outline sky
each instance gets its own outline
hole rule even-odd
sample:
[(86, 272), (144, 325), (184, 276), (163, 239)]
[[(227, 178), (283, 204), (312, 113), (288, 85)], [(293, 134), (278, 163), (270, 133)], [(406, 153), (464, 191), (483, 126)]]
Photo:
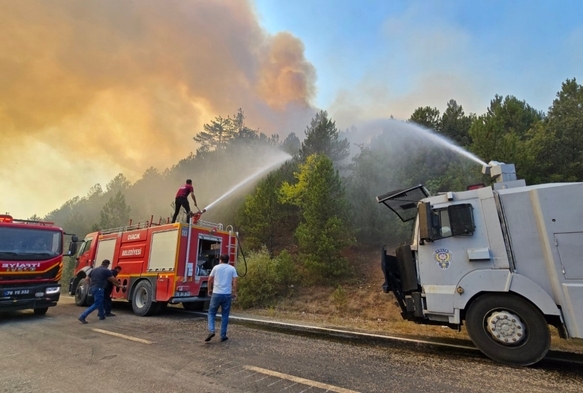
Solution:
[(104, 186), (120, 172), (134, 182), (150, 167), (164, 170), (197, 149), (192, 137), (217, 116), (227, 117), (243, 108), (248, 125), (269, 135), (278, 133), (282, 138), (294, 131), (300, 138), (316, 110), (326, 110), (341, 130), (375, 119), (407, 119), (417, 107), (429, 106), (444, 110), (449, 99), (455, 99), (469, 113), (483, 114), (495, 95), (512, 95), (545, 112), (568, 77), (583, 81), (583, 3), (578, 1), (515, 0), (511, 1), (287, 0), (61, 0), (0, 0), (0, 210), (21, 218), (43, 216), (75, 196), (83, 197), (96, 182)]

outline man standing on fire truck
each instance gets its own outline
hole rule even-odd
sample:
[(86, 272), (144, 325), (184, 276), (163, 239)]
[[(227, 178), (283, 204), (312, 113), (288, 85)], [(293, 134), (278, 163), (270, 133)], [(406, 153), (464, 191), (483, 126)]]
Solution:
[(229, 254), (222, 254), (219, 258), (220, 263), (213, 268), (210, 274), (208, 284), (208, 290), (211, 295), (211, 299), (208, 312), (208, 327), (209, 333), (205, 340), (208, 343), (215, 335), (215, 320), (219, 305), (221, 308), (221, 333), (220, 331), (221, 342), (228, 340), (227, 333), (228, 321), (232, 299), (236, 299), (237, 293), (238, 276), (235, 268), (229, 264)]
[(193, 214), (190, 209), (188, 200), (188, 196), (191, 195), (195, 206), (200, 213), (200, 209), (198, 208), (191, 179), (187, 179), (185, 184), (179, 188), (175, 197), (175, 211), (172, 219), (172, 223), (175, 222), (180, 210), (181, 206), (183, 206), (187, 213), (187, 216), (190, 218)]

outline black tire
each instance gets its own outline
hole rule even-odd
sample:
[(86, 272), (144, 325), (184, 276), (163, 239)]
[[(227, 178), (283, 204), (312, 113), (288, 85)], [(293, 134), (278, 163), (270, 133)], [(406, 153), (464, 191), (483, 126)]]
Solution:
[(84, 278), (79, 279), (81, 280), (75, 280), (78, 281), (76, 285), (74, 290), (75, 296), (75, 304), (78, 306), (87, 306), (89, 305), (88, 298), (88, 291), (89, 289)]
[(466, 314), (467, 331), (474, 344), (487, 356), (494, 360), (505, 364), (517, 366), (528, 366), (536, 363), (543, 359), (550, 347), (550, 331), (547, 323), (543, 315), (533, 304), (521, 297), (510, 293), (503, 294), (484, 294), (472, 302)]
[(203, 311), (205, 303), (204, 301), (200, 301), (198, 302), (194, 302), (182, 303), (184, 309), (188, 310), (189, 311)]
[(143, 280), (138, 283), (135, 288), (132, 295), (132, 307), (135, 314), (139, 316), (149, 316), (155, 314), (159, 309), (157, 305), (154, 300), (154, 295), (151, 283), (147, 280)]
[(48, 310), (49, 307), (44, 307), (40, 308), (36, 308), (33, 310), (35, 315), (41, 316), (46, 314)]

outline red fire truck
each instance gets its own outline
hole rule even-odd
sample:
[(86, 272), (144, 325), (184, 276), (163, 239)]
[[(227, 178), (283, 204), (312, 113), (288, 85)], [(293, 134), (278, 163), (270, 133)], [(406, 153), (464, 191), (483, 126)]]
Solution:
[(207, 293), (208, 277), (213, 266), (217, 264), (220, 254), (229, 253), (231, 265), (237, 261), (238, 236), (231, 226), (225, 228), (220, 224), (200, 220), (200, 213), (191, 218), (191, 224), (177, 223), (154, 223), (150, 221), (124, 227), (105, 230), (88, 234), (79, 248), (76, 261), (75, 272), (70, 284), (70, 293), (74, 294), (76, 305), (84, 306), (92, 302), (85, 279), (91, 270), (100, 265), (105, 258), (111, 261), (110, 269), (120, 265), (122, 269), (117, 278), (127, 289), (114, 288), (112, 295), (113, 299), (124, 299), (130, 302), (135, 314), (140, 316), (155, 315), (168, 304), (182, 304), (186, 310), (202, 310), (206, 300), (210, 299)]
[[(56, 305), (60, 297), (60, 284), (63, 268), (63, 238), (65, 233), (51, 222), (47, 222), (16, 219), (9, 215), (0, 215), (0, 311), (9, 311), (27, 309), (33, 309), (35, 314), (43, 315), (47, 312), (49, 307)], [(77, 238), (73, 235), (67, 255), (72, 255), (76, 253)]]

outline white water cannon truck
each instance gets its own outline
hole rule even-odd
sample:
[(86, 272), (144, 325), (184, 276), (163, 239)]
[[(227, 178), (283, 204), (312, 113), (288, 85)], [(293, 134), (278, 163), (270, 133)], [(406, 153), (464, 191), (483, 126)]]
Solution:
[(377, 201), (387, 206), (404, 221), (415, 220), (411, 243), (399, 245), (394, 256), (388, 255), (383, 245), (381, 265), (385, 276), (384, 291), (395, 295), (404, 319), (424, 324), (437, 324), (459, 329), (464, 323), (471, 339), (478, 349), (492, 359), (506, 364), (528, 366), (542, 360), (551, 346), (549, 325), (556, 327), (561, 338), (583, 338), (583, 183), (554, 183), (527, 186), (524, 180), (517, 180), (514, 165), (491, 161), (481, 171), (495, 179), (493, 186), (431, 196), (422, 185), (377, 196)]

